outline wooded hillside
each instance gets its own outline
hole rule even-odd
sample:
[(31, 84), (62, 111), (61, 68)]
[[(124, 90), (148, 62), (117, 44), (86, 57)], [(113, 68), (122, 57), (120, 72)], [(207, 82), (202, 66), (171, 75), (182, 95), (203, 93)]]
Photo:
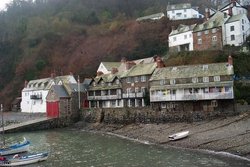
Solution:
[[(9, 106), (15, 97), (21, 96), (21, 92), (25, 80), (29, 80), (44, 77), (49, 77), (51, 72), (56, 72), (57, 76), (72, 73), (78, 75), (83, 79), (85, 77), (93, 77), (98, 66), (101, 61), (119, 61), (123, 57), (130, 59), (135, 59), (153, 56), (157, 54), (162, 56), (166, 55), (168, 51), (167, 40), (172, 27), (181, 24), (192, 24), (200, 20), (193, 20), (178, 22), (174, 22), (165, 18), (155, 22), (147, 22), (139, 23), (135, 21), (135, 18), (159, 12), (164, 12), (168, 3), (176, 3), (187, 2), (183, 0), (176, 1), (170, 0), (142, 0), (70, 0), (15, 0), (8, 6), (7, 11), (0, 13), (0, 95), (1, 97), (0, 102)], [(191, 3), (198, 6), (202, 9), (211, 5), (209, 0), (194, 1), (196, 0), (190, 0)]]

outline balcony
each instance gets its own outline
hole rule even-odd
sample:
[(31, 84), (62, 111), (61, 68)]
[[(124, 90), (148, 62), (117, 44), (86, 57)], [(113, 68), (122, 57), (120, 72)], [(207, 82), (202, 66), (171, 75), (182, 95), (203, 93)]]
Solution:
[(186, 95), (180, 94), (172, 95), (174, 94), (166, 95), (151, 95), (150, 97), (150, 101), (153, 102), (171, 101), (183, 101), (200, 100), (212, 100), (217, 99), (215, 100), (222, 99), (233, 99), (234, 97), (233, 92), (226, 92), (222, 93), (204, 93), (190, 94)]
[(38, 100), (42, 99), (42, 95), (30, 95), (30, 99), (34, 100)]
[(123, 93), (123, 98), (141, 98), (145, 97), (145, 93), (143, 92), (137, 92), (135, 93)]
[(88, 96), (88, 100), (112, 100), (121, 99), (121, 94), (117, 94), (119, 95), (109, 95), (95, 96)]

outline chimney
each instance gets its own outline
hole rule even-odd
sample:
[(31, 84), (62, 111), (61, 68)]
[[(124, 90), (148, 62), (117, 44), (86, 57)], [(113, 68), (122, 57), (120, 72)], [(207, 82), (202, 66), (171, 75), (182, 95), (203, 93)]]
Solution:
[(103, 75), (103, 72), (101, 71), (97, 71), (97, 76), (99, 76)]
[(228, 65), (234, 66), (233, 65), (233, 59), (231, 55), (229, 55), (228, 58)]
[(111, 71), (111, 74), (114, 74), (118, 72), (118, 69), (113, 67)]
[(210, 15), (210, 10), (211, 9), (207, 8), (205, 10), (205, 21), (207, 21), (209, 19)]
[(231, 0), (231, 3), (234, 5), (232, 6), (236, 6), (236, 0)]
[(160, 59), (162, 58), (158, 56), (156, 59), (156, 63), (157, 67), (155, 68), (161, 68), (165, 67), (165, 65), (162, 59)]
[(228, 9), (228, 15), (231, 16), (233, 15), (232, 6), (231, 4)]
[(28, 82), (26, 79), (24, 83), (24, 88), (27, 88)]
[(135, 65), (136, 65), (136, 63), (132, 61), (127, 61), (126, 64), (126, 70), (128, 70)]

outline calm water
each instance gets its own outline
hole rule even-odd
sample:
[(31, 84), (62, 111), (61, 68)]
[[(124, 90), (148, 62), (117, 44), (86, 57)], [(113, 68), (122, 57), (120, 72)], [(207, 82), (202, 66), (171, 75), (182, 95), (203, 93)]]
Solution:
[(242, 160), (215, 155), (208, 154), (195, 151), (189, 151), (181, 149), (176, 149), (172, 148), (166, 149), (153, 145), (147, 145), (107, 135), (96, 134), (85, 132), (64, 129), (62, 130), (44, 131), (27, 133), (9, 134), (5, 137), (9, 140), (19, 139), (24, 136), (32, 142), (31, 152), (50, 151), (50, 156), (47, 161), (31, 165), (28, 167), (245, 167), (250, 166), (250, 162)]

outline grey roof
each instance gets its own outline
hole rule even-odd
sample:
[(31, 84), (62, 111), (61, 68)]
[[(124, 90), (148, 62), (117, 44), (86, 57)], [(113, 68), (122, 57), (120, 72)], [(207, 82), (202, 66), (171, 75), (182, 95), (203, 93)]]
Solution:
[(149, 75), (153, 73), (156, 67), (156, 63), (149, 63), (145, 64), (139, 64), (135, 65), (130, 69), (126, 72), (124, 72), (121, 76), (121, 78), (133, 76), (136, 76)]
[(176, 30), (172, 30), (172, 32), (168, 35), (171, 36), (183, 33), (190, 31), (193, 31), (194, 27), (196, 26), (196, 24), (190, 25), (186, 25), (180, 24), (177, 28)]
[(178, 4), (168, 5), (167, 7), (167, 11), (175, 10), (186, 9), (191, 8), (191, 4), (189, 3), (180, 3), (182, 4)]
[(195, 32), (207, 30), (209, 29), (221, 27), (224, 23), (224, 13), (219, 11), (215, 13), (210, 19), (205, 22), (201, 24), (196, 25), (193, 31)]
[(224, 24), (231, 23), (236, 21), (240, 21), (244, 16), (247, 16), (244, 14), (240, 14), (232, 16), (226, 21), (226, 23)]
[(214, 76), (233, 75), (233, 69), (232, 67), (229, 71), (228, 64), (229, 63), (216, 63), (212, 64), (204, 64), (196, 65), (178, 66), (172, 67), (158, 68), (155, 70), (150, 79), (150, 81), (156, 80), (169, 79), (186, 78), (199, 77)]
[(53, 86), (51, 85), (55, 85), (67, 83), (77, 83), (73, 75), (67, 75), (63, 76), (59, 76), (52, 78), (46, 78), (34, 80), (29, 81), (27, 87), (23, 89), (23, 91), (27, 91), (40, 90), (48, 90)]
[(136, 21), (150, 20), (150, 19), (154, 20), (156, 18), (161, 18), (166, 15), (163, 14), (165, 13), (160, 12), (162, 13), (158, 13), (146, 16), (137, 18)]
[(58, 98), (66, 98), (67, 97), (68, 99), (69, 95), (65, 89), (63, 85), (53, 85), (51, 89), (53, 89), (55, 93), (60, 97)]

